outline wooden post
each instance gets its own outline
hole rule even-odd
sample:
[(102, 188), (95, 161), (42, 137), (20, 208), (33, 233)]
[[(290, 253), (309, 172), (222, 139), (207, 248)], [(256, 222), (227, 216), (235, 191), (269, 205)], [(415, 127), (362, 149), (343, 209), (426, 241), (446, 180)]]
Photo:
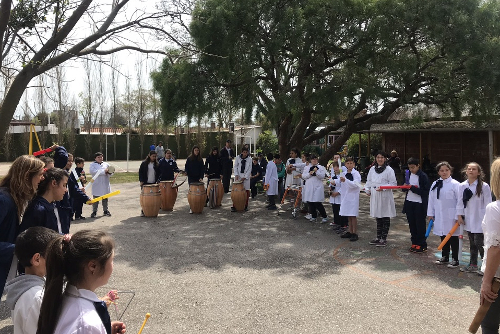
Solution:
[(464, 164), (463, 159), (463, 133), (461, 130), (460, 135), (460, 166), (461, 168)]
[(362, 137), (360, 136), (362, 136), (360, 132), (359, 134), (359, 143), (358, 147), (359, 151), (358, 152), (358, 160), (361, 156), (361, 141)]
[(367, 151), (367, 156), (371, 157), (371, 139), (370, 132), (368, 132), (367, 150), (368, 152)]
[(422, 165), (422, 132), (419, 132), (419, 160)]

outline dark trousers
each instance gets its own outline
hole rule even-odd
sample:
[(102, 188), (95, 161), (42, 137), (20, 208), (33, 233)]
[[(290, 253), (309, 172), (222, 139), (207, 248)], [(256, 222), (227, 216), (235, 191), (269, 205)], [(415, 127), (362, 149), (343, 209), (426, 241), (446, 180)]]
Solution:
[(478, 252), (481, 257), (482, 260), (484, 256), (484, 235), (481, 233), (474, 233), (468, 232), (468, 235), (470, 243), (470, 264), (478, 266), (477, 265), (478, 257)]
[(222, 180), (224, 191), (224, 193), (228, 193), (229, 191), (230, 184), (232, 171), (232, 167), (229, 166), (229, 165), (223, 167), (223, 176)]
[(500, 303), (498, 297), (491, 305), (485, 317), (481, 323), (482, 334), (498, 334), (500, 325)]
[(276, 206), (275, 201), (275, 195), (268, 195), (268, 199), (269, 205), (270, 207), (274, 207)]
[(85, 204), (81, 201), (77, 199), (75, 199), (73, 203), (73, 209), (75, 217), (76, 218), (78, 218), (82, 216), (83, 204)]
[(308, 202), (310, 211), (310, 213), (312, 216), (312, 218), (317, 218), (317, 212), (318, 210), (320, 214), (323, 218), (327, 218), (327, 215), (324, 207), (322, 203), (320, 202)]
[(426, 237), (425, 239), (426, 227), (426, 214), (425, 209), (422, 203), (407, 201), (405, 203), (405, 209), (411, 235), (411, 239), (412, 245), (418, 245), (424, 248), (427, 248)]
[(283, 198), (284, 194), (284, 185), (283, 178), (279, 178), (278, 181), (278, 197), (280, 202)]
[[(459, 238), (458, 236), (452, 236), (443, 247), (442, 250), (442, 257), (448, 258), (449, 260), (450, 252), (450, 247), (452, 248), (451, 249), (453, 260), (458, 261)], [(443, 241), (444, 240), (446, 236), (441, 236), (441, 241)]]
[(334, 217), (334, 223), (339, 226), (344, 227), (348, 225), (348, 217), (342, 216), (341, 217), (339, 213), (340, 211), (340, 204), (333, 204), (332, 202), (332, 209)]
[(250, 180), (250, 185), (251, 195), (253, 199), (257, 194), (257, 190), (256, 183), (260, 181), (259, 179), (255, 178), (254, 178)]
[(387, 238), (390, 226), (390, 218), (388, 217), (385, 217), (381, 218), (376, 218), (377, 226), (377, 239), (382, 240), (386, 240)]

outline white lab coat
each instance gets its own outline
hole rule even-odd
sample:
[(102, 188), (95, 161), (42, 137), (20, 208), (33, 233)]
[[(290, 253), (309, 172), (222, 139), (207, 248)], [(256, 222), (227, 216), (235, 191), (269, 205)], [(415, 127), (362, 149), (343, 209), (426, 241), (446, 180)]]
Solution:
[(375, 218), (394, 217), (396, 216), (395, 204), (392, 190), (388, 190), (376, 191), (376, 188), (380, 186), (396, 186), (397, 183), (394, 171), (391, 167), (387, 166), (383, 172), (379, 174), (375, 171), (375, 166), (372, 166), (369, 171), (366, 184), (365, 185), (365, 192), (370, 195), (370, 216)]
[[(238, 155), (235, 159), (234, 168), (234, 172), (235, 180), (245, 178), (244, 182), (243, 182), (245, 190), (250, 190), (250, 179), (252, 167), (252, 160), (249, 155), (244, 159), (242, 159), (241, 155)], [(243, 174), (241, 171), (242, 160), (246, 160), (245, 168)]]
[[(482, 223), (482, 228), (484, 235), (484, 257), (482, 263), (481, 271), (484, 272), (486, 271), (487, 257), (488, 251), (491, 246), (500, 247), (500, 201), (498, 200), (487, 205), (486, 209), (485, 216)], [(500, 278), (500, 267), (497, 267), (494, 276)]]
[(38, 285), (32, 287), (21, 295), (21, 296), (17, 301), (14, 309), (11, 313), (12, 319), (14, 326), (14, 334), (36, 334), (39, 315), (44, 292), (43, 286)]
[(266, 169), (265, 182), (268, 186), (267, 195), (271, 196), (276, 195), (278, 195), (278, 177), (276, 163), (275, 165), (274, 161), (269, 161), (267, 166)]
[[(295, 158), (295, 163), (291, 164), (297, 168), (290, 173), (292, 174), (286, 174), (285, 184), (285, 188), (291, 185), (296, 185), (301, 186), (303, 182), (301, 178), (294, 178), (297, 176), (302, 174), (303, 170), (307, 163), (303, 163), (300, 158)], [(289, 158), (286, 163), (286, 167), (290, 165), (290, 160), (293, 158)]]
[(335, 197), (330, 196), (329, 201), (332, 204), (341, 204), (342, 192), (342, 182), (340, 182), (340, 175), (336, 175), (332, 167), (331, 174), (331, 176), (329, 180), (330, 182), (330, 191), (338, 192), (340, 194)]
[(91, 187), (93, 196), (102, 196), (107, 194), (111, 192), (110, 185), (110, 174), (105, 173), (104, 170), (108, 168), (109, 164), (105, 162), (99, 164), (95, 161), (90, 164), (89, 171), (93, 178), (100, 170), (102, 171), (98, 177), (94, 181)]
[[(459, 182), (450, 177), (443, 181), (443, 186), (440, 191), (440, 198), (437, 200), (437, 188), (432, 190), (437, 181), (433, 182), (429, 194), (429, 199), (428, 203), (427, 216), (431, 216), (434, 217), (434, 221), (433, 234), (440, 236), (446, 236), (450, 231), (454, 225), (457, 219), (457, 208)], [(457, 229), (453, 235), (458, 237), (460, 229)]]
[[(459, 184), (457, 207), (457, 219), (459, 215), (465, 216), (465, 224), (464, 229), (472, 233), (483, 233), (481, 224), (485, 215), (486, 207), (492, 200), (491, 191), (489, 185), (483, 181), (481, 197), (476, 196), (476, 191), (478, 182), (477, 180), (470, 186), (467, 180)], [(463, 193), (466, 188), (469, 188), (473, 194), (472, 198), (467, 203), (467, 207), (464, 208), (463, 199)]]
[(353, 181), (351, 181), (346, 178), (341, 187), (342, 191), (341, 205), (339, 214), (342, 216), (351, 217), (357, 217), (359, 214), (359, 196), (360, 190), (361, 176), (357, 170), (353, 169), (351, 173), (353, 177)]
[(307, 184), (307, 188), (302, 192), (303, 199), (308, 202), (323, 202), (325, 197), (324, 192), (324, 187), (323, 180), (326, 174), (326, 169), (320, 165), (316, 165), (318, 169), (315, 176), (311, 176), (310, 169), (316, 167), (312, 165), (309, 165), (304, 168), (302, 175), (302, 178), (306, 180)]

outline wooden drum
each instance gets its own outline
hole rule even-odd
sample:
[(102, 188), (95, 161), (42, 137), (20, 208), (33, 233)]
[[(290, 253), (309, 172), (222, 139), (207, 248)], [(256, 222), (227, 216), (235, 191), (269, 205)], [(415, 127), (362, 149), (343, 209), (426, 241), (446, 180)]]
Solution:
[(161, 209), (164, 211), (172, 211), (176, 201), (178, 191), (178, 187), (173, 187), (174, 180), (169, 180), (171, 181), (162, 181), (160, 182), (161, 204)]
[(160, 209), (161, 201), (161, 195), (159, 191), (159, 184), (151, 184), (149, 185), (143, 185), (142, 190), (141, 188), (140, 202), (143, 212), (146, 217), (157, 217)]
[(234, 208), (238, 211), (244, 211), (247, 198), (247, 194), (242, 181), (234, 181), (232, 184), (231, 198), (233, 203)]
[(209, 184), (207, 188), (207, 196), (209, 196), (210, 191), (213, 187), (216, 195), (216, 201), (215, 206), (221, 206), (222, 200), (222, 198), (224, 194), (223, 183), (222, 185), (221, 179), (209, 179)]
[(191, 209), (193, 213), (202, 213), (204, 207), (206, 202), (206, 193), (205, 189), (204, 184), (200, 182), (195, 182), (197, 183), (192, 183), (189, 185), (188, 200), (190, 208)]

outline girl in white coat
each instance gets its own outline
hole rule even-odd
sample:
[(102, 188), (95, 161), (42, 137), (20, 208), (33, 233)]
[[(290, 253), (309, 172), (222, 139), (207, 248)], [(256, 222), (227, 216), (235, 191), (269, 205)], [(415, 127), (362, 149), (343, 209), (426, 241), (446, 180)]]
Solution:
[(334, 219), (330, 224), (337, 233), (344, 232), (345, 227), (347, 227), (348, 223), (347, 217), (340, 216), (341, 198), (342, 186), (342, 182), (340, 182), (341, 171), (337, 160), (332, 162), (330, 182), (330, 197), (329, 202), (331, 202)]
[(324, 187), (323, 180), (326, 174), (326, 168), (318, 164), (318, 157), (312, 154), (311, 159), (311, 164), (305, 167), (301, 177), (307, 181), (307, 187), (304, 193), (302, 194), (304, 199), (309, 203), (309, 212), (312, 216), (310, 220), (312, 222), (316, 222), (317, 215), (317, 211), (319, 211), (322, 217), (321, 223), (325, 223), (328, 221), (326, 212), (324, 207), (322, 203), (325, 197), (324, 194)]
[(383, 152), (378, 152), (376, 156), (376, 165), (370, 168), (365, 186), (365, 191), (368, 196), (370, 196), (370, 216), (376, 218), (377, 226), (377, 237), (369, 243), (378, 247), (383, 247), (387, 245), (387, 241), (386, 241), (390, 226), (390, 218), (395, 217), (396, 215), (394, 198), (393, 195), (392, 190), (381, 190), (379, 186), (396, 186), (397, 184), (394, 170), (386, 164), (386, 154)]
[[(92, 194), (94, 198), (96, 198), (107, 194), (111, 192), (110, 185), (110, 177), (113, 173), (109, 173), (108, 169), (110, 165), (103, 161), (103, 153), (97, 152), (95, 155), (95, 161), (90, 164), (89, 170), (94, 180), (92, 184)], [(105, 216), (111, 216), (111, 215), (108, 209), (108, 199), (102, 199), (103, 212)], [(95, 218), (97, 213), (99, 202), (93, 203), (93, 208), (91, 218)]]
[(267, 155), (268, 163), (266, 169), (265, 181), (264, 181), (267, 188), (268, 202), (270, 203), (265, 207), (269, 210), (276, 210), (277, 208), (275, 201), (275, 196), (278, 195), (278, 178), (277, 171), (276, 162), (281, 163), (279, 154), (274, 155), (274, 160), (272, 154)]
[(347, 157), (345, 161), (345, 165), (347, 169), (347, 173), (339, 178), (342, 183), (342, 195), (341, 200), (340, 215), (348, 217), (349, 230), (340, 236), (342, 238), (348, 238), (352, 241), (356, 241), (359, 239), (357, 233), (357, 217), (359, 213), (359, 199), (361, 176), (358, 171), (354, 169), (355, 165), (353, 157)]
[[(457, 220), (457, 212), (456, 210), (458, 198), (458, 190), (459, 182), (450, 177), (453, 169), (448, 162), (444, 161), (437, 164), (436, 169), (440, 178), (431, 185), (431, 189), (429, 193), (429, 198), (427, 211), (428, 219), (434, 219), (433, 233), (441, 237), (442, 241), (453, 227)], [(459, 241), (458, 237), (459, 233), (458, 229), (444, 246), (442, 250), (442, 257), (436, 263), (442, 265), (446, 264), (451, 268), (455, 268), (459, 266), (458, 255)], [(451, 247), (453, 261), (449, 262), (450, 250)]]
[(468, 266), (460, 269), (462, 272), (481, 273), (477, 268), (478, 252), (482, 259), (484, 255), (483, 245), (484, 247), (484, 238), (481, 224), (485, 214), (486, 207), (492, 200), (491, 191), (489, 185), (484, 182), (484, 174), (480, 165), (474, 162), (470, 162), (465, 167), (463, 171), (467, 178), (464, 182), (460, 183), (458, 193), (457, 212), (459, 224), (464, 224), (464, 228), (468, 233), (470, 244), (470, 262)]
[[(248, 209), (248, 202), (250, 195), (250, 181), (252, 166), (252, 160), (248, 153), (249, 153), (247, 148), (244, 146), (240, 155), (236, 157), (234, 167), (234, 173), (235, 181), (242, 181), (245, 189), (247, 197), (246, 198), (245, 211), (249, 210)], [(236, 212), (234, 205), (230, 208), (232, 212)]]
[(290, 152), (290, 157), (286, 163), (286, 175), (285, 186), (286, 188), (292, 185), (302, 185), (302, 180), (300, 177), (306, 164), (299, 158), (301, 157), (300, 150), (293, 148)]

